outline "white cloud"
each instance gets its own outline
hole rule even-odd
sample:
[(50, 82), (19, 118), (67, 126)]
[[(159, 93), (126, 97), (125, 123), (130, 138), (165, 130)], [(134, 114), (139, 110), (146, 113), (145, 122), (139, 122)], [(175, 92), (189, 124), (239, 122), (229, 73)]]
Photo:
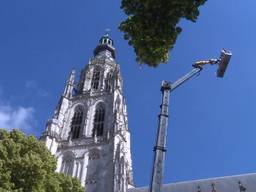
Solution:
[(34, 120), (34, 108), (30, 107), (26, 108), (21, 106), (15, 107), (8, 105), (0, 104), (0, 128), (11, 129), (16, 128), (20, 129), (24, 131), (28, 131), (32, 129), (35, 121)]

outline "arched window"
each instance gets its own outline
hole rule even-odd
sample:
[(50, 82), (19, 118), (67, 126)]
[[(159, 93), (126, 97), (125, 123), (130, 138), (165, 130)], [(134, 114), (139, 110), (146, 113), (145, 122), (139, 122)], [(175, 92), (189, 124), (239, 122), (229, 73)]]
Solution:
[(105, 88), (107, 92), (111, 92), (112, 87), (111, 83), (112, 77), (112, 73), (108, 73), (105, 81)]
[(73, 171), (73, 167), (74, 161), (72, 156), (67, 156), (63, 158), (61, 169), (61, 172), (66, 175), (71, 176), (72, 176)]
[(94, 69), (92, 80), (91, 85), (92, 89), (97, 90), (99, 86), (100, 75), (100, 71), (98, 69)]
[(81, 108), (77, 108), (79, 109), (76, 109), (74, 115), (72, 119), (71, 126), (72, 139), (76, 139), (80, 137), (81, 128), (82, 126), (83, 114), (83, 110)]
[(94, 118), (94, 125), (93, 132), (93, 136), (99, 136), (103, 135), (104, 125), (105, 114), (105, 110), (103, 106), (102, 105), (98, 105), (100, 106), (97, 106)]

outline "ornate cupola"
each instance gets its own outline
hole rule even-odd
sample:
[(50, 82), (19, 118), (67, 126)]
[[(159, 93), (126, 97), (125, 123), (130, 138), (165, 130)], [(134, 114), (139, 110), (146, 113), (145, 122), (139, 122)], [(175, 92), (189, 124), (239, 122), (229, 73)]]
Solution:
[(113, 47), (113, 43), (114, 44), (112, 39), (110, 38), (108, 33), (106, 33), (99, 41), (99, 42), (98, 46), (94, 49), (94, 56), (95, 56), (101, 52), (105, 51), (109, 51), (114, 59), (115, 57), (115, 48)]

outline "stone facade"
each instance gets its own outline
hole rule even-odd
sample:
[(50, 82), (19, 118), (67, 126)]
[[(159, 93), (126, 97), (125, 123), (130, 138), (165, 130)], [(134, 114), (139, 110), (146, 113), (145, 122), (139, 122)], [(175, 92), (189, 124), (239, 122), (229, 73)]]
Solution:
[(57, 107), (52, 118), (47, 122), (46, 129), (42, 137), (45, 141), (47, 147), (57, 158), (57, 171), (78, 178), (86, 189), (86, 192), (126, 192), (128, 188), (133, 188), (133, 180), (132, 165), (130, 147), (130, 134), (128, 128), (127, 110), (123, 93), (123, 84), (119, 66), (115, 60), (115, 49), (113, 46), (113, 41), (108, 35), (104, 35), (100, 40), (98, 45), (94, 51), (94, 57), (90, 59), (89, 63), (81, 72), (79, 81), (75, 83), (75, 71), (73, 70), (70, 75), (66, 84), (64, 92), (61, 96)]

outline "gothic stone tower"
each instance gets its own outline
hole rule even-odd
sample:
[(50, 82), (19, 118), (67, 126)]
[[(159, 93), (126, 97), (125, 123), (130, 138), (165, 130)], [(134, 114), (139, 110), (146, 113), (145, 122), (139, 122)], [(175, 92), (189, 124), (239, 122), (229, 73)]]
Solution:
[(46, 130), (42, 136), (48, 148), (57, 158), (57, 171), (78, 178), (85, 187), (87, 192), (126, 192), (128, 188), (133, 188), (133, 183), (132, 166), (130, 148), (130, 134), (128, 130), (127, 111), (122, 88), (123, 84), (119, 66), (115, 60), (115, 49), (113, 46), (113, 40), (106, 34), (100, 40), (98, 45), (94, 50), (94, 57), (90, 59), (89, 64), (81, 71), (79, 83), (75, 83), (75, 70), (72, 71), (68, 80), (53, 117), (47, 123)]

